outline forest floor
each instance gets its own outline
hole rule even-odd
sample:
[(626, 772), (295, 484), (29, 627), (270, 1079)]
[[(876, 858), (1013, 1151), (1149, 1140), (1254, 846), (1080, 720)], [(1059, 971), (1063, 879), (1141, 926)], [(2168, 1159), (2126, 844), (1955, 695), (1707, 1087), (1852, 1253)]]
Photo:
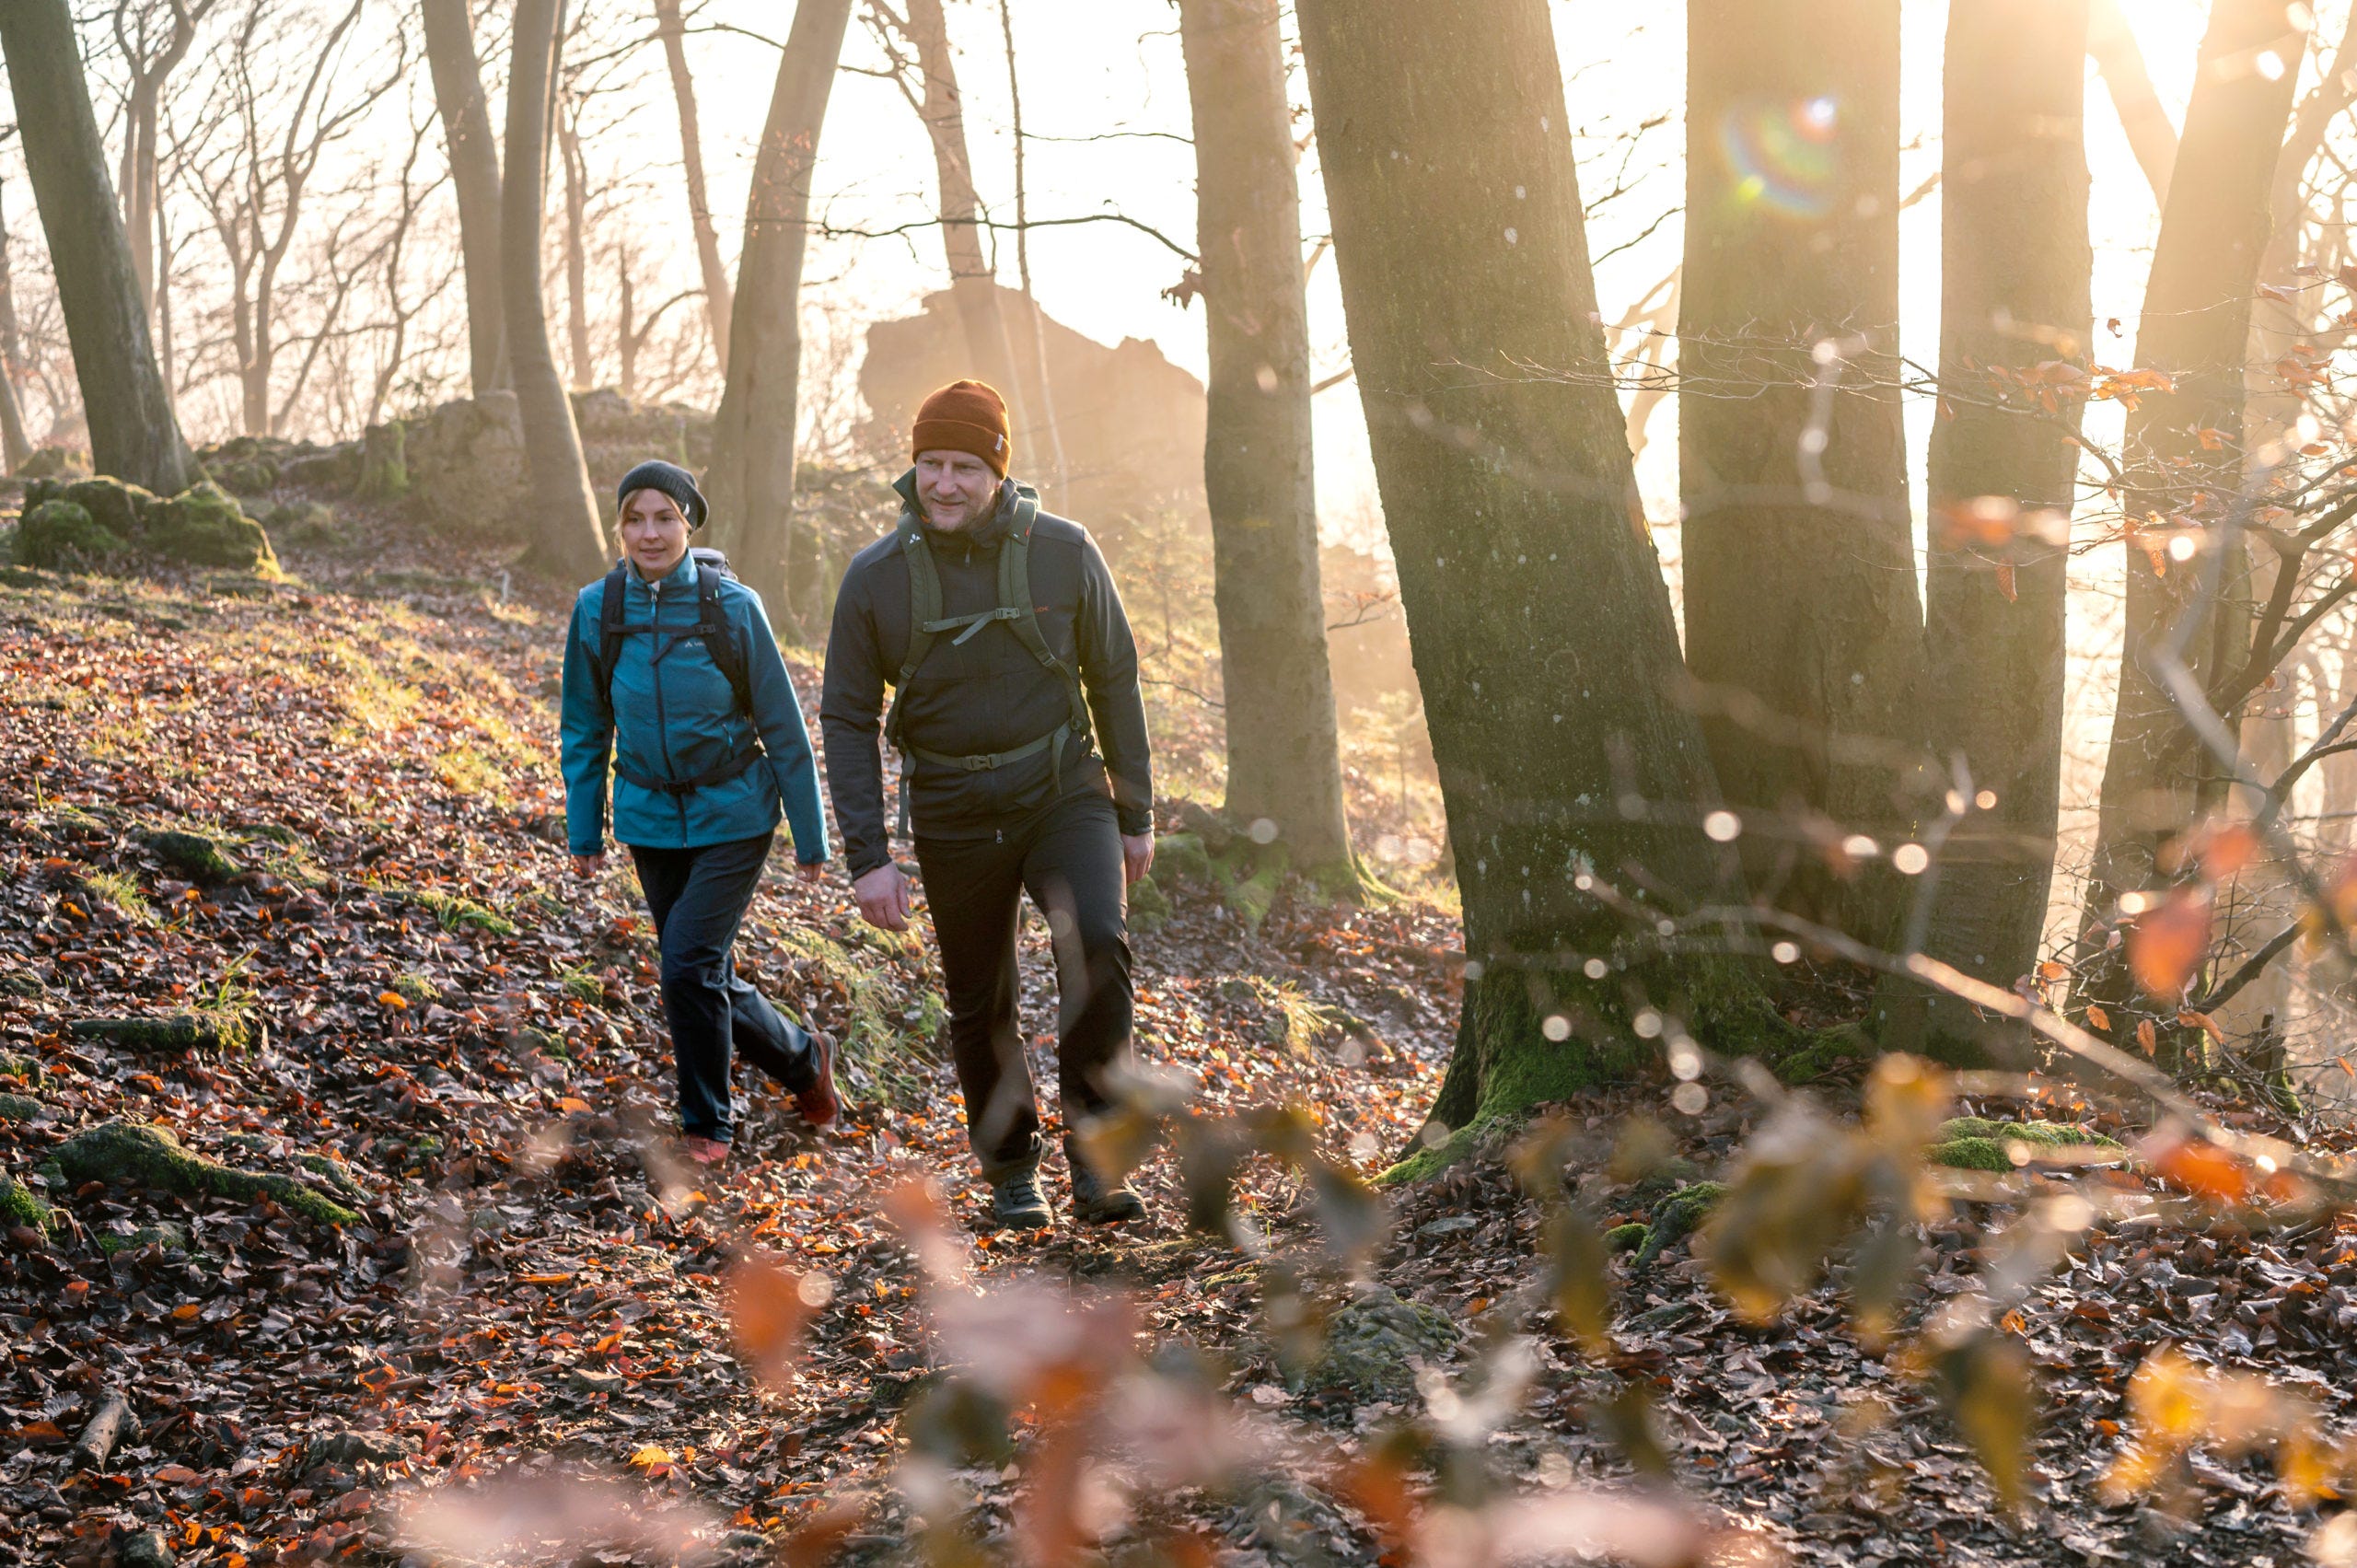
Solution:
[[(845, 1121), (818, 1135), (761, 1084), (724, 1174), (689, 1176), (665, 1153), (669, 1080), (647, 931), (626, 871), (575, 884), (563, 858), (552, 711), (563, 598), (374, 521), (354, 552), (291, 559), (289, 582), (0, 575), (0, 1173), (19, 1179), (0, 1258), (0, 1562), (438, 1562), (464, 1551), (540, 1561), (971, 1561), (970, 1541), (1017, 1557), (1253, 1563), (1503, 1561), (1518, 1540), (1617, 1542), (1637, 1561), (2296, 1563), (2318, 1524), (2262, 1456), (2187, 1452), (2173, 1508), (2109, 1500), (2100, 1484), (2131, 1434), (2130, 1374), (2159, 1344), (2300, 1389), (2342, 1431), (2357, 1400), (2357, 1225), (2328, 1217), (2290, 1229), (2105, 1224), (2004, 1322), (2041, 1379), (2024, 1512), (2010, 1516), (1919, 1379), (1852, 1334), (1835, 1283), (1810, 1290), (1769, 1327), (1740, 1321), (1681, 1244), (1643, 1271), (1619, 1259), (1611, 1353), (1584, 1354), (1536, 1300), (1543, 1218), (1493, 1148), (1364, 1214), (1339, 1173), (1373, 1177), (1411, 1141), (1448, 1054), (1457, 994), (1455, 920), (1411, 900), (1340, 909), (1282, 900), (1254, 927), (1203, 881), (1174, 883), (1169, 919), (1137, 936), (1143, 1048), (1192, 1084), (1192, 1109), (1293, 1156), (1237, 1153), (1229, 1239), (1189, 1230), (1189, 1203), (1216, 1220), (1218, 1160), (1147, 1159), (1148, 1225), (989, 1235), (946, 1069), (927, 1044), (940, 1016), (926, 943), (864, 929), (842, 886), (770, 877), (738, 951), (759, 984), (845, 1040)], [(1736, 1090), (1680, 1115), (1665, 1080), (1570, 1108), (1596, 1150), (1651, 1128), (1653, 1165), (1719, 1172), (1760, 1116)], [(1926, 1231), (1929, 1269), (1912, 1313), (1978, 1292), (1995, 1205), (1960, 1202)], [(1664, 1188), (1598, 1162), (1583, 1188), (1606, 1220), (1643, 1220)], [(1023, 1005), (1036, 1073), (1051, 1085), (1053, 1003), (1035, 922)], [(1319, 1262), (1318, 1242), (1359, 1225), (1365, 1267), (1353, 1283)], [(117, 1393), (128, 1405), (103, 1456), (74, 1451)], [(292, 1179), (261, 1192), (224, 1170)]]

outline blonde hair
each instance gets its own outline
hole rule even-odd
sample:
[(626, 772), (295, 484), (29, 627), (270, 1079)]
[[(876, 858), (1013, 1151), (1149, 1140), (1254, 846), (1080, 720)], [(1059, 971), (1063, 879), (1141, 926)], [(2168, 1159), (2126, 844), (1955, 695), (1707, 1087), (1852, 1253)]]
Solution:
[(618, 528), (628, 515), (631, 503), (639, 495), (651, 493), (659, 495), (671, 505), (673, 509), (693, 532), (694, 521), (687, 508), (667, 491), (656, 485), (644, 485), (621, 496), (618, 501), (616, 516)]

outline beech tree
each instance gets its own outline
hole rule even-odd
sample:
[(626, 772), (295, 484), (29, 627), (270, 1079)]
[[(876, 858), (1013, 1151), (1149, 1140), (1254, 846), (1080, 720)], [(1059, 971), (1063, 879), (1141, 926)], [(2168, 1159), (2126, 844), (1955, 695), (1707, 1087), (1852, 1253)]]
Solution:
[(71, 14), (64, 0), (13, 0), (0, 6), (0, 52), (5, 54), (19, 136), (52, 263), (98, 470), (167, 495), (187, 488), (193, 467), (158, 369), (127, 237), (107, 172), (106, 151), (96, 122)]
[[(2082, 402), (2067, 383), (2049, 414), (2045, 398), (2085, 367), (2092, 324), (2084, 115), (2086, 0), (1982, 0), (1951, 8), (1946, 39), (1943, 156), (1941, 404), (1930, 436), (1926, 710), (1941, 771), (1960, 756), (1974, 796), (1945, 843), (1924, 950), (1989, 982), (2005, 987), (2035, 969), (2048, 906), (2058, 829), (2064, 688), (2068, 530), (2080, 450), (2074, 438)], [(1883, 1040), (1946, 1055), (1973, 1055), (1980, 1028), (1969, 1006), (1931, 993), (1927, 1038), (1907, 1018)], [(2024, 386), (1991, 370), (2053, 366)]]
[[(2230, 720), (2264, 670), (2254, 668), (2247, 570), (2235, 523), (2244, 481), (2247, 351), (2251, 327), (2251, 297), (2272, 231), (2270, 205), (2305, 43), (2275, 0), (2215, 0), (2204, 39), (2147, 284), (2136, 347), (2138, 364), (2170, 375), (2174, 390), (2144, 394), (2128, 415), (2125, 435), (2127, 540), (2124, 634), (2115, 714), (2098, 807), (2096, 844), (2081, 921), (2079, 995), (2100, 1005), (2113, 1033), (2131, 1032), (2133, 982), (2113, 935), (2136, 912), (2119, 902), (2167, 881), (2161, 851), (2223, 798), (2220, 770), (2206, 764), (2187, 713), (2163, 681), (2162, 659), (2177, 661)], [(2175, 562), (2146, 530), (2154, 517), (2199, 544), (2196, 560)], [(2262, 52), (2275, 56), (2272, 75), (2257, 66)], [(2221, 592), (2201, 587), (2214, 575)]]
[(1226, 810), (1241, 823), (1268, 820), (1294, 867), (1354, 887), (1325, 629), (1312, 458), (1308, 326), (1296, 170), (1277, 0), (1179, 0), (1198, 167), (1198, 230), (1209, 347), (1205, 478), (1212, 521), (1225, 727)]
[[(1697, 722), (1677, 697), (1682, 676), (1669, 598), (1639, 511), (1620, 407), (1606, 385), (1539, 381), (1527, 366), (1596, 366), (1604, 358), (1564, 96), (1546, 0), (1468, 0), (1439, 28), (1422, 0), (1299, 0), (1298, 12), (1351, 343), (1439, 772), (1461, 894), (1469, 964), (1457, 1046), (1433, 1118), (1459, 1130), (1630, 1068), (1650, 1049), (1631, 1030), (1631, 1012), (1652, 1005), (1686, 1017), (1716, 1049), (1738, 1050), (1777, 1027), (1747, 974), (1712, 950), (1652, 947), (1658, 899), (1708, 895), (1734, 869), (1701, 830), (1714, 784)], [(1639, 913), (1639, 938), (1605, 896)]]
[(474, 41), (469, 0), (422, 0), (425, 49), (437, 112), (444, 124), (452, 180), (459, 212), (468, 324), (471, 391), (477, 396), (505, 385), (501, 253), (502, 197), (500, 162)]
[(218, 0), (167, 0), (163, 6), (119, 0), (110, 12), (110, 28), (129, 76), (124, 106), (127, 128), (117, 182), (143, 308), (154, 311), (158, 280), (157, 234), (161, 191), (158, 149), (160, 107), (168, 79), (186, 58), (201, 23)]
[(735, 340), (714, 432), (714, 459), (708, 477), (714, 542), (729, 552), (742, 575), (795, 636), (809, 640), (823, 635), (823, 590), (814, 533), (793, 527), (801, 358), (800, 290), (807, 250), (811, 181), (823, 122), (851, 12), (852, 0), (801, 0), (779, 66), (751, 180), (731, 332)]
[(505, 129), (506, 173), (501, 195), (504, 321), (509, 365), (519, 405), (536, 515), (533, 554), (551, 570), (583, 580), (605, 569), (606, 543), (570, 402), (551, 348), (542, 287), (540, 243), (562, 0), (517, 0)]
[(1910, 836), (1915, 814), (1906, 790), (1922, 742), (1923, 623), (1916, 583), (1897, 366), (1899, 0), (1689, 0), (1686, 230), (1679, 315), (1679, 416), (1687, 659), (1703, 695), (1703, 726), (1728, 803), (1747, 818), (1743, 846), (1763, 889), (1871, 940), (1888, 935), (1897, 887), (1871, 869), (1846, 884), (1831, 879), (1818, 853), (1767, 828), (1791, 824), (1822, 842), (1860, 830), (1885, 843)]
[(668, 66), (679, 126), (683, 180), (713, 343), (725, 374), (729, 351), (734, 292), (720, 253), (708, 195), (693, 79), (685, 52), (685, 27), (679, 0), (654, 0), (658, 33)]

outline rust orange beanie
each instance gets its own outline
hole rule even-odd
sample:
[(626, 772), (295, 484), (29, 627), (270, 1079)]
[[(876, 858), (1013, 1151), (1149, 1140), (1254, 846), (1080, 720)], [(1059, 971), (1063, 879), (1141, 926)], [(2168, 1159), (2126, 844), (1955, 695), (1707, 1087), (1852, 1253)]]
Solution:
[(1011, 436), (1005, 402), (993, 388), (978, 380), (961, 379), (933, 392), (921, 405), (912, 430), (912, 451), (954, 450), (971, 454), (988, 464), (1000, 478), (1005, 478), (1011, 463)]

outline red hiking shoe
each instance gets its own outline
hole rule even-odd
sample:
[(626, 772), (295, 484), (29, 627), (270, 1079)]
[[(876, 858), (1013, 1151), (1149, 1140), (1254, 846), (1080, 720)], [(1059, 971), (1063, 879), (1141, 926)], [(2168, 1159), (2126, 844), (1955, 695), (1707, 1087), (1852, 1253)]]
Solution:
[(691, 1134), (683, 1139), (683, 1149), (687, 1158), (695, 1165), (707, 1168), (718, 1167), (726, 1161), (730, 1151), (728, 1143)]
[(830, 1126), (838, 1120), (840, 1106), (834, 1078), (835, 1045), (830, 1035), (811, 1030), (808, 1036), (817, 1063), (816, 1074), (811, 1085), (795, 1094), (795, 1102), (799, 1112), (808, 1125), (818, 1129)]

